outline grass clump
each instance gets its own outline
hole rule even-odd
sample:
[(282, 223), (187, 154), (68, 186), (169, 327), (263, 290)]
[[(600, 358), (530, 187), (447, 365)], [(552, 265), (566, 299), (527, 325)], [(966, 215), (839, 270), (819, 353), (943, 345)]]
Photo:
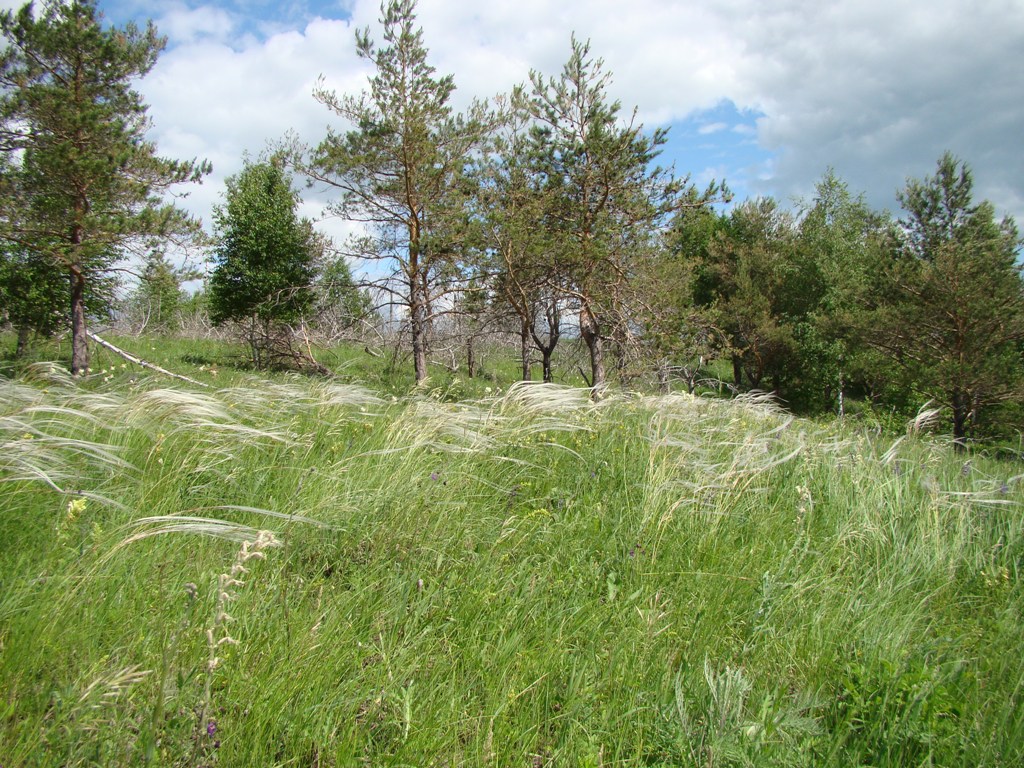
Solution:
[(594, 404), (578, 389), (524, 384), (471, 401), (450, 402), (442, 392), (383, 398), (359, 386), (237, 376), (201, 394), (143, 378), (75, 382), (41, 368), (17, 380), (0, 380), (0, 749), (5, 765), (433, 765), (438, 766), (1013, 765), (1024, 753), (1019, 641), (1022, 553), (1020, 466), (976, 456), (968, 463), (916, 433), (897, 442), (851, 428), (795, 420), (765, 401), (614, 395)]

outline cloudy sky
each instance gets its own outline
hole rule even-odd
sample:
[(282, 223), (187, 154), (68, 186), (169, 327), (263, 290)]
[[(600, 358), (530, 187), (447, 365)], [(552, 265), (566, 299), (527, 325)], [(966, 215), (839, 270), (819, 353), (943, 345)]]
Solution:
[[(977, 193), (1024, 224), (1024, 8), (1022, 0), (639, 0), (419, 0), (419, 17), (436, 70), (455, 75), (458, 105), (502, 92), (525, 80), (530, 69), (556, 75), (568, 55), (571, 33), (588, 40), (613, 76), (612, 94), (630, 111), (635, 105), (645, 126), (670, 126), (669, 143), (662, 158), (700, 182), (724, 178), (739, 198), (769, 193), (785, 201), (807, 196), (829, 165), (876, 207), (896, 209), (895, 193), (907, 179), (931, 174), (942, 151), (950, 150), (973, 167)], [(208, 222), (210, 209), (221, 197), (223, 178), (240, 169), (243, 152), (255, 155), (290, 130), (313, 144), (321, 139), (333, 116), (310, 95), (319, 76), (338, 93), (363, 89), (368, 70), (354, 54), (353, 33), (359, 27), (378, 29), (379, 0), (100, 0), (100, 6), (111, 23), (152, 18), (169, 41), (166, 52), (140, 87), (151, 107), (155, 138), (164, 156), (209, 158), (215, 174), (191, 194), (187, 205)]]

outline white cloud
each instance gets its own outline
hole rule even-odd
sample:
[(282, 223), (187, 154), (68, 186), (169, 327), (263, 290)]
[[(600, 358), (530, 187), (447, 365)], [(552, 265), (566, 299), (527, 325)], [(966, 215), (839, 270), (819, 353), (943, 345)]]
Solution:
[(698, 130), (698, 133), (702, 135), (708, 135), (721, 132), (727, 129), (728, 125), (723, 122), (714, 122), (701, 125)]
[[(894, 193), (908, 177), (930, 175), (941, 152), (951, 150), (974, 167), (978, 193), (1024, 222), (1021, 182), (1024, 177), (1024, 84), (1019, 72), (1020, 41), (1024, 39), (1024, 4), (1011, 0), (841, 0), (824, 4), (817, 0), (717, 0), (713, 4), (674, 0), (633, 0), (626, 6), (612, 0), (500, 0), (470, 5), (461, 0), (420, 0), (419, 19), (439, 74), (455, 73), (457, 105), (466, 106), (472, 97), (489, 97), (525, 80), (531, 67), (555, 76), (568, 56), (570, 33), (587, 40), (612, 74), (611, 95), (650, 126), (678, 121), (726, 101), (758, 118), (729, 128), (715, 115), (702, 131), (743, 136), (755, 130), (758, 144), (774, 153), (774, 160), (746, 166), (752, 190), (782, 197), (807, 193), (829, 165), (877, 205), (894, 205)], [(256, 20), (225, 2), (191, 6), (150, 3), (173, 44), (142, 87), (152, 107), (156, 138), (164, 154), (209, 157), (217, 173), (191, 200), (195, 210), (206, 217), (224, 176), (239, 169), (243, 152), (255, 153), (292, 128), (311, 143), (322, 138), (333, 116), (310, 96), (319, 73), (338, 92), (364, 89), (367, 64), (354, 56), (353, 29), (368, 25), (376, 32), (379, 0), (319, 4), (318, 14), (352, 15), (348, 21), (319, 18), (300, 1), (281, 14)], [(717, 173), (729, 169), (716, 158), (709, 162)], [(711, 170), (679, 168), (701, 178)], [(253, 3), (251, 14), (271, 6)], [(305, 26), (284, 22), (302, 16)]]
[(222, 41), (229, 39), (235, 27), (235, 23), (231, 15), (227, 11), (209, 6), (203, 6), (192, 10), (181, 3), (174, 3), (156, 19), (160, 33), (166, 36), (171, 44), (187, 44), (203, 38), (211, 38)]
[(1020, 216), (1024, 211), (999, 189), (1017, 186), (1024, 175), (1020, 126), (1024, 124), (1024, 89), (1017, 64), (1024, 33), (1024, 4), (1009, 2), (857, 2), (827, 3), (796, 1), (766, 4), (749, 30), (739, 75), (766, 115), (759, 122), (760, 142), (779, 153), (775, 173), (766, 188), (781, 193), (806, 193), (829, 164), (878, 205), (894, 205), (894, 192), (908, 178), (931, 174), (942, 151), (951, 150), (974, 168), (978, 195), (992, 198), (999, 207)]

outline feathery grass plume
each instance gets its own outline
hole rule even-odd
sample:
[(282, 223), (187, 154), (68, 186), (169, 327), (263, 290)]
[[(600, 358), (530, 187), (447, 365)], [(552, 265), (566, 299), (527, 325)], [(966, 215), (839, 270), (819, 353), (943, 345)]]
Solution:
[(215, 395), (198, 393), (180, 389), (161, 388), (140, 392), (126, 407), (126, 415), (129, 421), (147, 423), (153, 421), (170, 421), (182, 424), (229, 422), (233, 420), (224, 404)]
[(907, 435), (919, 435), (926, 431), (931, 430), (939, 421), (942, 411), (941, 407), (933, 408), (929, 408), (933, 401), (930, 400), (922, 405), (915, 417), (907, 423)]
[(777, 397), (773, 393), (756, 390), (752, 390), (748, 392), (738, 394), (731, 402), (736, 406), (767, 416), (785, 416), (786, 412), (779, 402)]
[(120, 392), (75, 391), (67, 400), (68, 406), (79, 409), (84, 412), (90, 413), (107, 418), (106, 426), (111, 429), (118, 428), (124, 406), (125, 398)]
[(538, 415), (555, 415), (590, 409), (594, 406), (587, 390), (550, 383), (519, 381), (511, 385), (502, 397), (498, 399), (500, 412), (523, 412)]
[(392, 423), (387, 440), (388, 448), (384, 451), (419, 450), (426, 448), (440, 451), (456, 453), (460, 452), (473, 453), (490, 450), (497, 444), (491, 433), (502, 418), (485, 409), (469, 405), (452, 405), (423, 398), (412, 402), (399, 419)]
[[(32, 405), (22, 409), (21, 414), (29, 418), (36, 424), (42, 427), (48, 426), (67, 427), (77, 426), (73, 423), (80, 420), (95, 428), (106, 428), (110, 424), (95, 413), (83, 409), (66, 406), (42, 405)], [(41, 414), (51, 418), (38, 418)]]
[(78, 408), (34, 403), (0, 418), (0, 482), (39, 481), (62, 495), (72, 494), (94, 498), (98, 502), (113, 506), (123, 506), (102, 494), (87, 490), (89, 486), (116, 473), (131, 477), (137, 473), (137, 468), (121, 456), (121, 446), (72, 436), (89, 432), (102, 437), (110, 432), (101, 418)]
[(905, 440), (907, 436), (904, 435), (897, 438), (882, 456), (881, 455), (880, 462), (884, 465), (890, 465), (895, 461), (899, 454), (899, 447)]
[(729, 514), (746, 494), (764, 491), (754, 483), (773, 468), (794, 460), (803, 450), (803, 438), (786, 436), (794, 418), (778, 409), (771, 398), (756, 396), (738, 403), (669, 395), (645, 400), (649, 407), (655, 407), (648, 432), (650, 451), (647, 488), (644, 504), (644, 525), (656, 520), (662, 529), (682, 507), (707, 517)]
[(284, 430), (276, 430), (264, 429), (233, 422), (198, 420), (188, 425), (179, 426), (176, 431), (188, 431), (198, 429), (202, 437), (198, 442), (213, 444), (220, 444), (225, 441), (237, 445), (244, 445), (248, 443), (262, 440), (287, 444), (295, 444), (295, 436)]
[(25, 381), (43, 383), (53, 387), (57, 387), (70, 390), (76, 388), (76, 382), (68, 368), (52, 361), (46, 361), (30, 364), (22, 376)]
[[(152, 537), (170, 534), (196, 534), (236, 542), (254, 542), (264, 530), (222, 519), (193, 516), (164, 515), (141, 518), (126, 524), (126, 530), (139, 529), (123, 538), (103, 559), (107, 559), (119, 550), (135, 542)], [(275, 516), (284, 515), (254, 508), (245, 508), (245, 511)], [(284, 518), (293, 519), (291, 515)]]
[(357, 385), (347, 384), (342, 384), (335, 382), (314, 382), (310, 388), (310, 395), (317, 405), (329, 407), (374, 408), (383, 405), (383, 400), (365, 388)]
[(45, 401), (47, 397), (47, 393), (36, 387), (29, 386), (20, 382), (0, 377), (0, 412), (17, 411)]

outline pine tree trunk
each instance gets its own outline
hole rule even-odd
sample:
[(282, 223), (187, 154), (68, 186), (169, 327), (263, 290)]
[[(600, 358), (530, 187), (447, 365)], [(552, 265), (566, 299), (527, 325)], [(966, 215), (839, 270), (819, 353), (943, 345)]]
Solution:
[(467, 377), (471, 379), (475, 377), (476, 373), (476, 362), (474, 346), (474, 336), (471, 334), (467, 336), (466, 343)]
[(529, 326), (526, 320), (521, 320), (521, 360), (522, 366), (521, 368), (523, 381), (532, 381), (532, 374), (530, 358), (531, 354), (530, 336), (531, 334)]
[(584, 307), (580, 314), (580, 328), (581, 334), (590, 354), (592, 371), (591, 382), (594, 397), (598, 398), (606, 382), (606, 377), (603, 341), (599, 332), (599, 327), (597, 319), (589, 307)]
[(89, 355), (84, 297), (85, 291), (85, 278), (79, 269), (72, 269), (70, 277), (71, 289), (71, 341), (72, 345), (71, 366), (71, 375), (83, 375), (88, 372), (89, 362)]
[(410, 322), (415, 379), (418, 385), (428, 378), (428, 368), (426, 340), (425, 308), (416, 291), (413, 298), (410, 315)]
[(421, 240), (420, 222), (415, 217), (409, 220), (408, 270), (407, 275), (408, 280), (411, 340), (416, 384), (420, 384), (428, 378), (427, 344), (429, 299), (421, 273), (420, 250)]
[(965, 453), (967, 448), (966, 437), (967, 425), (971, 409), (971, 404), (970, 399), (966, 393), (958, 391), (953, 393), (952, 401), (953, 419), (953, 427), (954, 449), (956, 453)]
[(17, 345), (15, 355), (16, 359), (21, 359), (27, 352), (31, 336), (31, 328), (27, 325), (18, 327)]

